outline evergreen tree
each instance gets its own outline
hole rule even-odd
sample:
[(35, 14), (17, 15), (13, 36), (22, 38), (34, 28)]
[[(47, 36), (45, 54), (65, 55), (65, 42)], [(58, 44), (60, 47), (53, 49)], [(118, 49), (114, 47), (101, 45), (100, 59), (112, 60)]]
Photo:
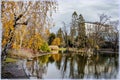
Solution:
[(77, 28), (78, 32), (78, 40), (77, 38), (78, 43), (78, 47), (85, 47), (86, 40), (85, 39), (86, 35), (85, 30), (85, 21), (82, 15), (80, 13), (78, 20), (78, 30)]
[(51, 45), (56, 36), (55, 35), (54, 33), (51, 33), (49, 37), (48, 44)]
[(78, 24), (77, 22), (78, 16), (76, 12), (75, 10), (72, 15), (72, 20), (70, 30), (70, 36), (71, 34), (70, 38), (71, 42), (73, 45), (74, 47), (75, 41), (74, 43), (77, 33), (76, 31)]
[(61, 28), (60, 28), (57, 33), (57, 37), (60, 38), (60, 44), (61, 42), (60, 46), (62, 46), (63, 42), (63, 34), (62, 36), (63, 32)]

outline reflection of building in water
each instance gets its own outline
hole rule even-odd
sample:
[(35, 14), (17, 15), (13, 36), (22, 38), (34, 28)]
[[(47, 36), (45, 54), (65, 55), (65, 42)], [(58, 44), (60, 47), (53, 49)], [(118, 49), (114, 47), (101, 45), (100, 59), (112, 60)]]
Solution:
[(26, 61), (24, 62), (24, 66), (26, 74), (29, 78), (37, 78), (42, 79), (43, 73), (46, 73), (46, 69), (45, 65), (41, 65), (38, 63), (38, 59), (35, 59), (31, 61)]
[(101, 59), (97, 61), (95, 59), (94, 61), (89, 59), (89, 61), (88, 59), (84, 70), (84, 71), (86, 75), (84, 76), (87, 78), (91, 77), (89, 76), (94, 76), (94, 78), (116, 78), (117, 76), (117, 65), (115, 64), (116, 62), (115, 63), (115, 58), (110, 58), (112, 59), (108, 59), (104, 60), (106, 59)]
[(83, 56), (77, 55), (78, 56), (74, 56), (74, 58), (71, 56), (65, 56), (64, 60), (62, 61), (65, 62), (61, 65), (62, 67), (62, 77), (65, 78), (73, 78), (71, 79), (78, 78), (76, 79), (91, 78), (95, 79), (98, 78), (117, 78), (118, 68), (118, 62), (116, 61), (119, 61), (115, 59), (117, 58), (111, 57), (106, 57), (96, 56), (92, 58), (88, 58)]

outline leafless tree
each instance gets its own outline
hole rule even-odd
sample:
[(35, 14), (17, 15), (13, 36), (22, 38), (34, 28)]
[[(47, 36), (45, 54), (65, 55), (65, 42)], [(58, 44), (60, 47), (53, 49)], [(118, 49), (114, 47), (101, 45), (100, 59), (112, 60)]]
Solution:
[(63, 35), (64, 43), (67, 48), (68, 45), (68, 32), (67, 27), (64, 21), (63, 24)]
[(104, 14), (100, 14), (99, 19), (99, 20), (100, 21), (96, 22), (91, 23), (94, 25), (91, 27), (92, 33), (90, 33), (88, 43), (90, 48), (92, 48), (96, 50), (97, 48), (101, 46), (102, 43), (103, 45), (104, 41), (104, 34), (106, 31), (105, 32), (106, 28), (106, 24), (108, 24), (110, 20), (111, 17)]
[(108, 40), (108, 41), (112, 43), (111, 49), (112, 47), (113, 49), (113, 51), (117, 51), (118, 46), (120, 46), (118, 44), (119, 40), (118, 42), (119, 38), (119, 29), (118, 31), (119, 21), (117, 20), (115, 21), (110, 21), (109, 25), (107, 29), (107, 32), (106, 37)]

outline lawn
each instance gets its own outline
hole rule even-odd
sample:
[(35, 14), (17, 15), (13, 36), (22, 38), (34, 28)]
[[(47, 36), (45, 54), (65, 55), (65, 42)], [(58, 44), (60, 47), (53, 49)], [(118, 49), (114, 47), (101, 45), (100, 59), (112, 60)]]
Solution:
[(65, 48), (59, 48), (59, 51), (65, 51), (67, 49)]
[(12, 62), (16, 62), (18, 60), (16, 59), (10, 58), (6, 58), (5, 62), (7, 63)]

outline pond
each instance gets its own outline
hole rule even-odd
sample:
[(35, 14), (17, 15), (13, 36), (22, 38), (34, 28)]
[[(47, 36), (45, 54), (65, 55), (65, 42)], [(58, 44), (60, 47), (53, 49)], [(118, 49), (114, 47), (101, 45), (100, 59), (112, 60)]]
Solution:
[(82, 56), (79, 54), (47, 54), (49, 55), (45, 55), (38, 57), (37, 57), (32, 60), (24, 60), (24, 65), (25, 71), (27, 75), (29, 78), (48, 79), (90, 79), (88, 78), (97, 79), (101, 78), (104, 79), (113, 79), (118, 77), (118, 75), (117, 75), (119, 70), (118, 69), (118, 56), (103, 56), (97, 55), (99, 56), (94, 56), (90, 57)]

